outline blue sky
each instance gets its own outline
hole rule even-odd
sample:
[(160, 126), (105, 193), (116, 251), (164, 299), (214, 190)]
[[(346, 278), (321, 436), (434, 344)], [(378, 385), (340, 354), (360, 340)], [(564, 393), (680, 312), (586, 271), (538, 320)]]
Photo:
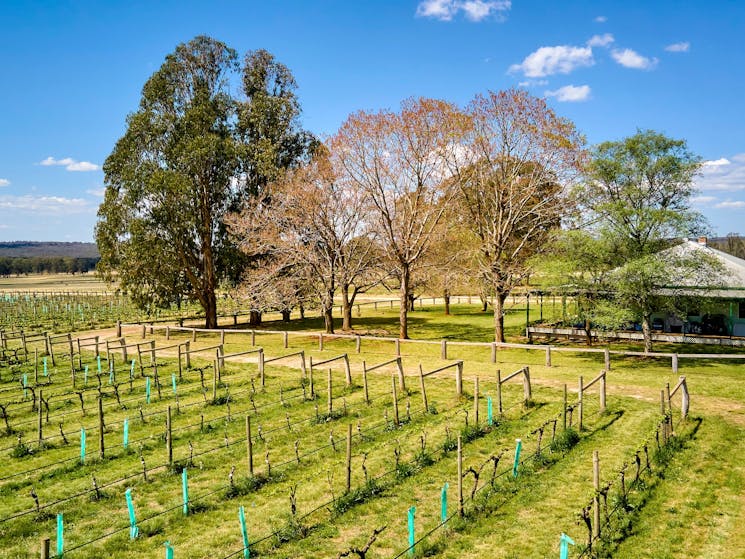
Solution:
[(523, 86), (536, 96), (545, 96), (558, 113), (573, 120), (591, 143), (621, 138), (648, 127), (688, 141), (690, 149), (707, 160), (695, 205), (707, 216), (716, 234), (745, 233), (745, 1), (534, 1), (520, 0), (274, 1), (190, 1), (26, 2), (3, 0), (0, 11), (0, 240), (91, 240), (104, 182), (100, 166), (124, 131), (127, 114), (137, 109), (142, 85), (175, 46), (199, 34), (209, 34), (241, 52), (265, 47), (292, 70), (298, 82), (304, 127), (319, 135), (331, 135), (351, 111), (397, 107), (406, 96), (429, 96), (466, 104), (476, 93)]

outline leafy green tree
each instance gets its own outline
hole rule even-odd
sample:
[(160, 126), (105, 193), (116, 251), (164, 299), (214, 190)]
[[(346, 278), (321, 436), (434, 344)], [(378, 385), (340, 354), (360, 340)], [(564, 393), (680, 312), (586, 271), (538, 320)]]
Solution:
[(671, 139), (657, 132), (646, 130), (619, 141), (602, 143), (595, 148), (587, 171), (586, 182), (575, 191), (585, 226), (589, 232), (565, 252), (568, 261), (575, 266), (572, 276), (578, 286), (587, 288), (591, 296), (584, 297), (587, 319), (610, 328), (617, 327), (619, 322), (629, 319), (641, 321), (646, 351), (652, 351), (651, 316), (654, 311), (676, 311), (675, 297), (682, 286), (716, 285), (718, 281), (718, 268), (715, 262), (699, 254), (693, 255), (671, 248), (677, 237), (697, 234), (704, 230), (705, 222), (702, 216), (691, 208), (691, 199), (696, 192), (693, 181), (701, 165), (701, 159), (689, 151), (684, 140)]
[(140, 306), (166, 305), (186, 297), (199, 301), (205, 311), (206, 327), (217, 327), (216, 289), (222, 280), (235, 281), (246, 264), (227, 230), (223, 218), (256, 195), (277, 167), (289, 166), (307, 148), (308, 139), (297, 127), (298, 108), (291, 74), (266, 51), (249, 52), (243, 69), (245, 98), (237, 99), (230, 94), (230, 83), (240, 70), (237, 52), (222, 43), (204, 35), (178, 46), (144, 85), (139, 109), (127, 118), (127, 129), (104, 164), (106, 195), (99, 209), (96, 238), (101, 256), (99, 271), (107, 280), (117, 279)]

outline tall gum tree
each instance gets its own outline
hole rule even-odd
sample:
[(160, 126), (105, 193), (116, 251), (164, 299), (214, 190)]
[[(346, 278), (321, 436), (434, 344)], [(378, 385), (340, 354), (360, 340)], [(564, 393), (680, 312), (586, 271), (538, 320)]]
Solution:
[(484, 278), (493, 297), (495, 341), (504, 341), (504, 302), (511, 290), (528, 276), (532, 257), (544, 250), (551, 235), (559, 226), (563, 217), (569, 214), (568, 184), (576, 177), (582, 165), (584, 140), (571, 121), (558, 116), (543, 101), (521, 90), (512, 89), (477, 96), (466, 109), (470, 127), (459, 148), (452, 151), (449, 161), (452, 171), (452, 181), (457, 186), (459, 207), (466, 217), (463, 221), (475, 239), (478, 276)]
[(331, 140), (331, 147), (349, 181), (363, 192), (371, 209), (371, 223), (391, 271), (399, 280), (400, 297), (399, 338), (408, 339), (408, 299), (411, 289), (412, 272), (422, 260), (430, 246), (435, 230), (439, 227), (453, 190), (445, 181), (445, 155), (457, 132), (460, 113), (454, 106), (444, 101), (429, 99), (410, 99), (403, 102), (399, 112), (382, 111), (377, 113), (359, 112), (350, 116)]
[[(231, 95), (229, 83), (239, 72), (238, 54), (223, 43), (201, 35), (177, 48), (144, 84), (139, 109), (127, 118), (127, 129), (104, 164), (106, 193), (97, 215), (96, 238), (102, 258), (98, 269), (107, 280), (117, 279), (142, 307), (154, 302), (163, 306), (189, 296), (204, 307), (206, 327), (217, 327), (216, 289), (222, 280), (236, 280), (244, 263), (224, 224), (224, 216), (236, 209), (249, 194), (255, 195), (274, 165), (287, 166), (299, 153), (284, 147), (294, 132), (269, 133), (271, 122), (278, 128), (293, 122), (281, 103), (273, 103), (275, 90), (261, 92), (261, 80), (244, 79), (245, 98), (237, 99)], [(267, 55), (247, 57), (244, 75), (272, 73), (272, 57)], [(283, 118), (273, 118), (272, 112), (282, 113)], [(251, 127), (249, 123), (258, 121), (262, 124)]]

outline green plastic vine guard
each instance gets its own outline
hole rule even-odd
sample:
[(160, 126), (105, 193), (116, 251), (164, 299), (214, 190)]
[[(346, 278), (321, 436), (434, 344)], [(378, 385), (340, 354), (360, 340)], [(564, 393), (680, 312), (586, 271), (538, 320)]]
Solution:
[(84, 367), (84, 386), (87, 386), (88, 378), (88, 372), (89, 368), (87, 364)]
[(415, 517), (416, 507), (413, 506), (408, 509), (408, 536), (409, 546), (408, 555), (413, 556), (415, 552)]
[(183, 507), (183, 514), (188, 516), (188, 504), (189, 500), (188, 493), (188, 483), (187, 470), (185, 467), (182, 471), (182, 485)]
[(128, 488), (125, 492), (125, 497), (128, 509), (129, 514), (130, 526), (130, 539), (134, 540), (138, 537), (139, 533), (139, 529), (136, 523), (136, 518), (131, 493), (132, 489)]
[(145, 385), (146, 391), (146, 395), (145, 393), (146, 400), (146, 404), (150, 404), (150, 394), (151, 390), (150, 383), (150, 377), (146, 377), (146, 387)]
[(176, 377), (175, 373), (172, 373), (171, 377), (172, 383), (173, 394), (176, 395), (177, 395), (177, 384)]
[(80, 438), (80, 460), (81, 464), (85, 464), (86, 446), (86, 432), (84, 427), (81, 427)]
[(64, 547), (64, 529), (63, 514), (58, 512), (57, 517), (57, 531), (56, 552), (56, 556), (61, 559), (63, 557)]
[(518, 472), (519, 462), (522, 445), (521, 439), (516, 439), (516, 446), (515, 455), (512, 473), (515, 478), (518, 476)]
[(97, 370), (99, 375), (101, 374), (102, 370), (101, 363), (101, 359), (100, 355), (98, 356), (97, 357)]
[(130, 379), (131, 381), (134, 377), (135, 359), (133, 359), (131, 360), (130, 373)]
[(242, 536), (243, 542), (243, 555), (244, 559), (250, 559), (249, 542), (247, 532), (246, 524), (244, 507), (240, 505), (238, 513)]
[(445, 523), (447, 519), (447, 492), (449, 487), (449, 483), (445, 483), (441, 491), (441, 523)]
[(125, 418), (123, 422), (123, 447), (125, 450), (128, 448), (129, 428), (128, 418)]
[(568, 559), (568, 544), (575, 545), (575, 543), (570, 537), (563, 533), (562, 532), (560, 542), (560, 559)]
[(493, 426), (493, 406), (492, 399), (489, 395), (487, 398), (487, 422), (489, 426)]
[(23, 375), (23, 394), (24, 400), (27, 396), (27, 390), (28, 382), (27, 375), (25, 372)]
[(166, 551), (165, 555), (166, 559), (174, 559), (174, 551), (169, 541), (167, 541), (164, 543), (166, 550)]
[(43, 373), (45, 377), (48, 376), (48, 370), (47, 361), (47, 357), (43, 357)]
[(110, 363), (109, 374), (109, 385), (113, 385), (115, 380), (114, 375), (114, 366), (113, 359)]

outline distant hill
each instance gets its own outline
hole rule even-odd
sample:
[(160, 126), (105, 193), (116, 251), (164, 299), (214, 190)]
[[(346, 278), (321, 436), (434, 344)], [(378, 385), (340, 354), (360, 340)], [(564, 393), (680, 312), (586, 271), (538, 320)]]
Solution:
[(57, 257), (96, 259), (100, 257), (96, 243), (74, 242), (42, 242), (14, 241), (12, 242), (0, 242), (0, 257), (20, 258)]

